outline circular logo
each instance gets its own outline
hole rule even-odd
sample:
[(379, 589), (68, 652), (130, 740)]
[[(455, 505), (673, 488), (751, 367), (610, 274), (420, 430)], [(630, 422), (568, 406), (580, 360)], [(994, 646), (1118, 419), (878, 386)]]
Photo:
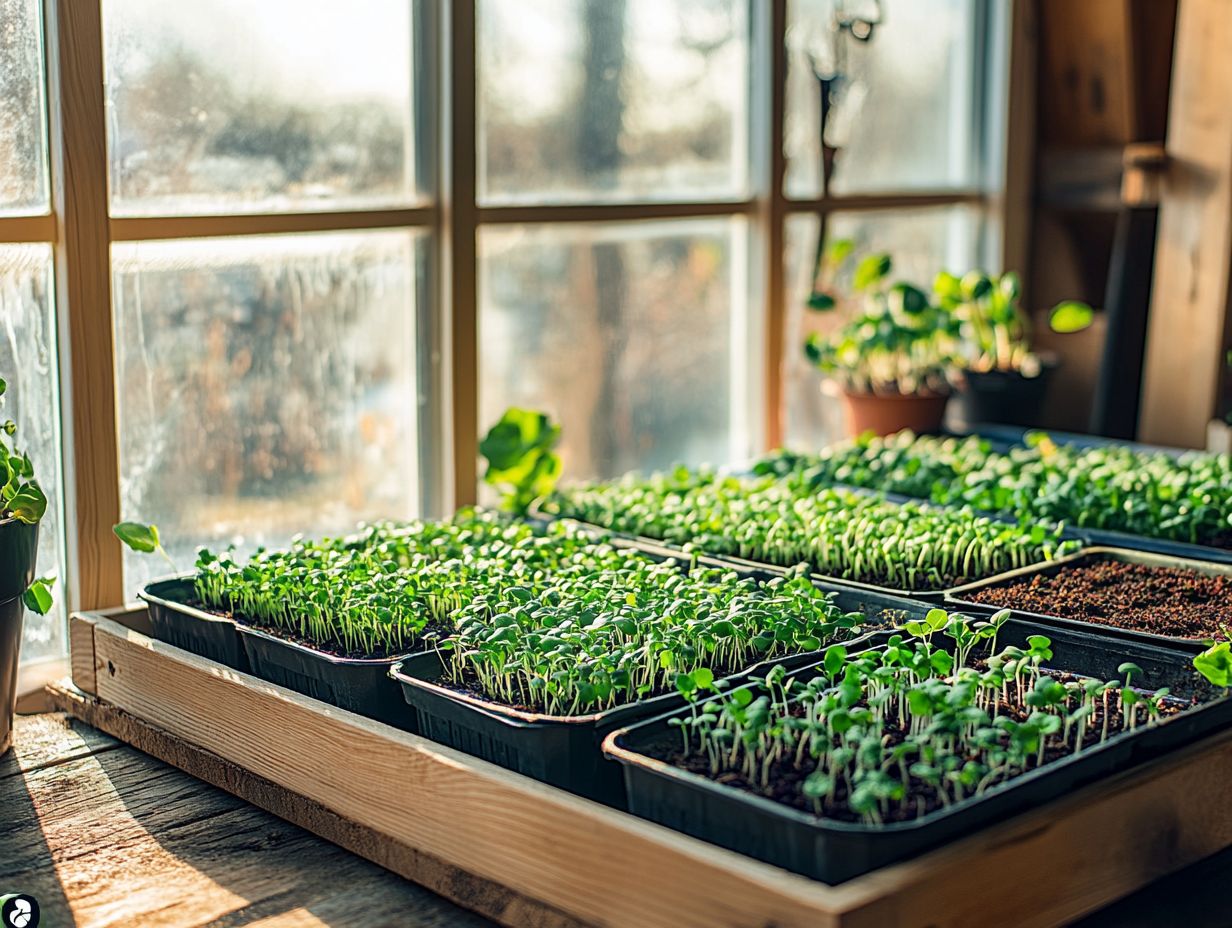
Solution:
[(0, 898), (0, 923), (3, 928), (38, 928), (40, 917), (40, 911), (38, 903), (32, 896), (21, 894), (8, 895)]

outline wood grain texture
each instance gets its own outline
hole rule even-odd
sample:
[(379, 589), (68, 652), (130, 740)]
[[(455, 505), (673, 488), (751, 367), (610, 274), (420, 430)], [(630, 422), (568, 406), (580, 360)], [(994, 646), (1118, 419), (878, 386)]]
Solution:
[(69, 622), (70, 668), (71, 676), (78, 689), (90, 694), (96, 694), (96, 657), (94, 649), (94, 624), (92, 620), (79, 615), (72, 615)]
[[(351, 846), (365, 856), (411, 852), (490, 884), (516, 888), (517, 894), (582, 923), (618, 926), (844, 926), (984, 926), (991, 911), (1004, 915), (1003, 924), (1052, 924), (1070, 920), (1232, 844), (1232, 794), (1222, 787), (1232, 756), (1232, 733), (1106, 781), (932, 853), (833, 887), (809, 881), (591, 803), (418, 738), (235, 673), (148, 639), (110, 620), (97, 619), (94, 644), (107, 670), (98, 676), (99, 704), (188, 744), (184, 751), (212, 755), (262, 780), (265, 791), (294, 793), (326, 810), (328, 830), (344, 819), (378, 837), (374, 845), (355, 840)], [(522, 911), (493, 913), (504, 924), (529, 924)], [(393, 867), (420, 879), (413, 854)], [(1075, 855), (1097, 835), (1101, 853)], [(301, 800), (269, 799), (279, 813)], [(1039, 894), (1039, 886), (1065, 886), (1065, 893)]]
[(350, 854), (81, 724), (50, 715), (18, 720), (19, 762), (0, 761), (0, 839), (5, 887), (31, 893), (40, 900), (44, 924), (90, 926), (166, 925), (171, 926), (307, 925), (360, 926), (394, 924), (430, 928), (479, 928), (490, 924)]
[(1180, 4), (1167, 142), (1168, 163), (1163, 181), (1139, 431), (1140, 441), (1182, 447), (1204, 447), (1208, 422), (1219, 413), (1220, 392), (1227, 376), (1226, 357), (1232, 337), (1229, 320), (1232, 315), (1232, 59), (1232, 4), (1224, 0), (1185, 0)]
[(110, 529), (120, 518), (118, 448), (115, 400), (112, 309), (108, 222), (108, 192), (100, 3), (48, 0), (44, 5), (46, 20), (53, 206), (57, 216), (56, 289), (64, 417), (69, 609), (105, 607), (123, 601), (120, 545)]

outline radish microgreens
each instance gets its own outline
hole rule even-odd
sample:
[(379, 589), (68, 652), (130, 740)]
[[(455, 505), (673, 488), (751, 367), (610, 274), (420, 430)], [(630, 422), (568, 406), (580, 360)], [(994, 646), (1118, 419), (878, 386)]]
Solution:
[(943, 510), (912, 503), (898, 505), (873, 497), (837, 490), (817, 489), (802, 479), (740, 478), (681, 468), (669, 474), (570, 487), (559, 490), (544, 505), (548, 511), (613, 530), (640, 535), (718, 555), (730, 555), (781, 566), (805, 564), (820, 574), (904, 589), (933, 590), (1053, 558), (1077, 549), (1076, 543), (1060, 539), (1059, 526), (1006, 524), (966, 511)]
[(904, 432), (883, 439), (867, 437), (829, 447), (816, 456), (784, 455), (761, 463), (758, 471), (779, 474), (793, 469), (817, 485), (838, 483), (897, 493), (947, 505), (969, 505), (980, 511), (1013, 513), (1022, 517), (1194, 543), (1232, 546), (1232, 456), (1192, 452), (1176, 456), (1113, 445), (1086, 449), (1054, 443), (1044, 433), (1029, 434), (1027, 446), (1000, 453), (978, 437), (962, 439), (927, 437)]
[[(1134, 663), (1121, 664), (1124, 683), (1056, 674), (1045, 667), (1052, 654), (1048, 637), (1030, 636), (1027, 648), (994, 646), (998, 630), (1009, 615), (1004, 611), (983, 622), (939, 612), (878, 648), (853, 653), (834, 645), (809, 678), (791, 678), (779, 667), (752, 685), (697, 702), (670, 723), (681, 729), (684, 767), (727, 782), (737, 782), (760, 794), (782, 798), (782, 783), (794, 784), (797, 806), (824, 816), (873, 824), (913, 819), (978, 795), (1052, 760), (1079, 754), (1123, 731), (1156, 723), (1164, 712), (1180, 711), (1181, 702), (1169, 702), (1166, 688), (1150, 692), (1132, 687), (1145, 675)], [(939, 631), (952, 640), (956, 653), (940, 648), (931, 638)], [(976, 646), (989, 656), (976, 667), (969, 660)]]

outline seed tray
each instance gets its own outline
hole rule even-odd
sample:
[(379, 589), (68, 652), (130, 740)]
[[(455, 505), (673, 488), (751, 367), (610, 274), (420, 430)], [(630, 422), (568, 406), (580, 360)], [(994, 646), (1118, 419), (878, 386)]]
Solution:
[[(1232, 699), (1221, 697), (1193, 671), (1190, 656), (1176, 650), (1128, 641), (1111, 644), (1102, 636), (1010, 618), (1000, 630), (996, 646), (1025, 645), (1028, 635), (1045, 634), (1053, 641), (1049, 669), (1104, 679), (1117, 678), (1117, 667), (1127, 660), (1139, 664), (1151, 689), (1168, 685), (1175, 697), (1212, 700), (1134, 732), (1120, 733), (1076, 756), (1056, 760), (991, 789), (983, 796), (969, 798), (916, 820), (874, 826), (830, 820), (716, 782), (646, 755), (639, 748), (675, 743), (680, 737), (667, 721), (685, 711), (670, 713), (611, 734), (604, 743), (605, 754), (623, 764), (630, 812), (766, 862), (834, 885), (948, 842), (1224, 729), (1232, 722)], [(886, 643), (889, 633), (878, 633), (867, 642), (870, 648)], [(821, 665), (816, 663), (795, 675), (804, 680)]]
[[(995, 921), (999, 926), (1065, 924), (1232, 844), (1232, 793), (1225, 785), (1232, 759), (1232, 732), (1222, 733), (961, 838), (935, 851), (831, 887), (561, 791), (439, 744), (243, 674), (150, 637), (146, 607), (75, 614), (70, 621), (72, 679), (49, 688), (56, 706), (126, 742), (505, 925), (629, 928), (861, 928), (891, 924), (904, 928), (969, 928)], [(1076, 854), (1074, 848), (1089, 848), (1092, 834), (1098, 836), (1098, 853)], [(1063, 886), (1064, 892), (1040, 892), (1040, 886)]]
[(413, 731), (416, 717), (407, 707), (397, 685), (389, 678), (389, 670), (403, 655), (381, 659), (344, 658), (249, 626), (189, 604), (196, 598), (190, 576), (151, 583), (138, 595), (148, 603), (153, 634), (157, 639), (321, 701)]
[[(405, 658), (393, 667), (390, 675), (401, 684), (405, 700), (417, 712), (419, 732), (435, 741), (566, 790), (618, 808), (625, 806), (624, 785), (619, 768), (605, 760), (600, 746), (608, 733), (632, 722), (681, 707), (685, 700), (674, 692), (583, 716), (556, 716), (512, 708), (441, 684), (446, 669), (436, 651)], [(858, 611), (874, 615), (885, 627), (923, 618), (932, 605), (855, 590), (832, 588), (835, 604), (846, 613)], [(816, 652), (768, 660), (725, 678), (734, 682), (780, 663), (792, 669), (816, 660)], [(851, 641), (865, 640), (864, 634)]]
[[(1208, 575), (1232, 576), (1232, 564), (1186, 559), (1136, 550), (1096, 546), (1049, 563), (1022, 568), (954, 589), (946, 595), (946, 604), (964, 611), (984, 615), (998, 611), (1000, 607), (973, 601), (968, 597), (975, 592), (1031, 578), (1038, 575), (1051, 576), (1073, 567), (1108, 560), (1157, 567), (1180, 568)], [(1013, 616), (1053, 627), (1100, 633), (1114, 639), (1179, 648), (1194, 654), (1206, 648), (1202, 640), (1168, 636), (1026, 610), (1011, 609)]]

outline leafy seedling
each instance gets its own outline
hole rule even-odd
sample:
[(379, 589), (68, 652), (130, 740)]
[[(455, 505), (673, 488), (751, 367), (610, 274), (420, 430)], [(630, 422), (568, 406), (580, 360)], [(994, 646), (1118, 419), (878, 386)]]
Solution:
[(562, 463), (555, 449), (560, 440), (561, 430), (545, 413), (510, 407), (480, 442), (479, 451), (488, 462), (484, 477), (485, 482), (503, 492), (503, 506), (515, 514), (524, 515), (535, 501), (550, 493), (561, 473)]

